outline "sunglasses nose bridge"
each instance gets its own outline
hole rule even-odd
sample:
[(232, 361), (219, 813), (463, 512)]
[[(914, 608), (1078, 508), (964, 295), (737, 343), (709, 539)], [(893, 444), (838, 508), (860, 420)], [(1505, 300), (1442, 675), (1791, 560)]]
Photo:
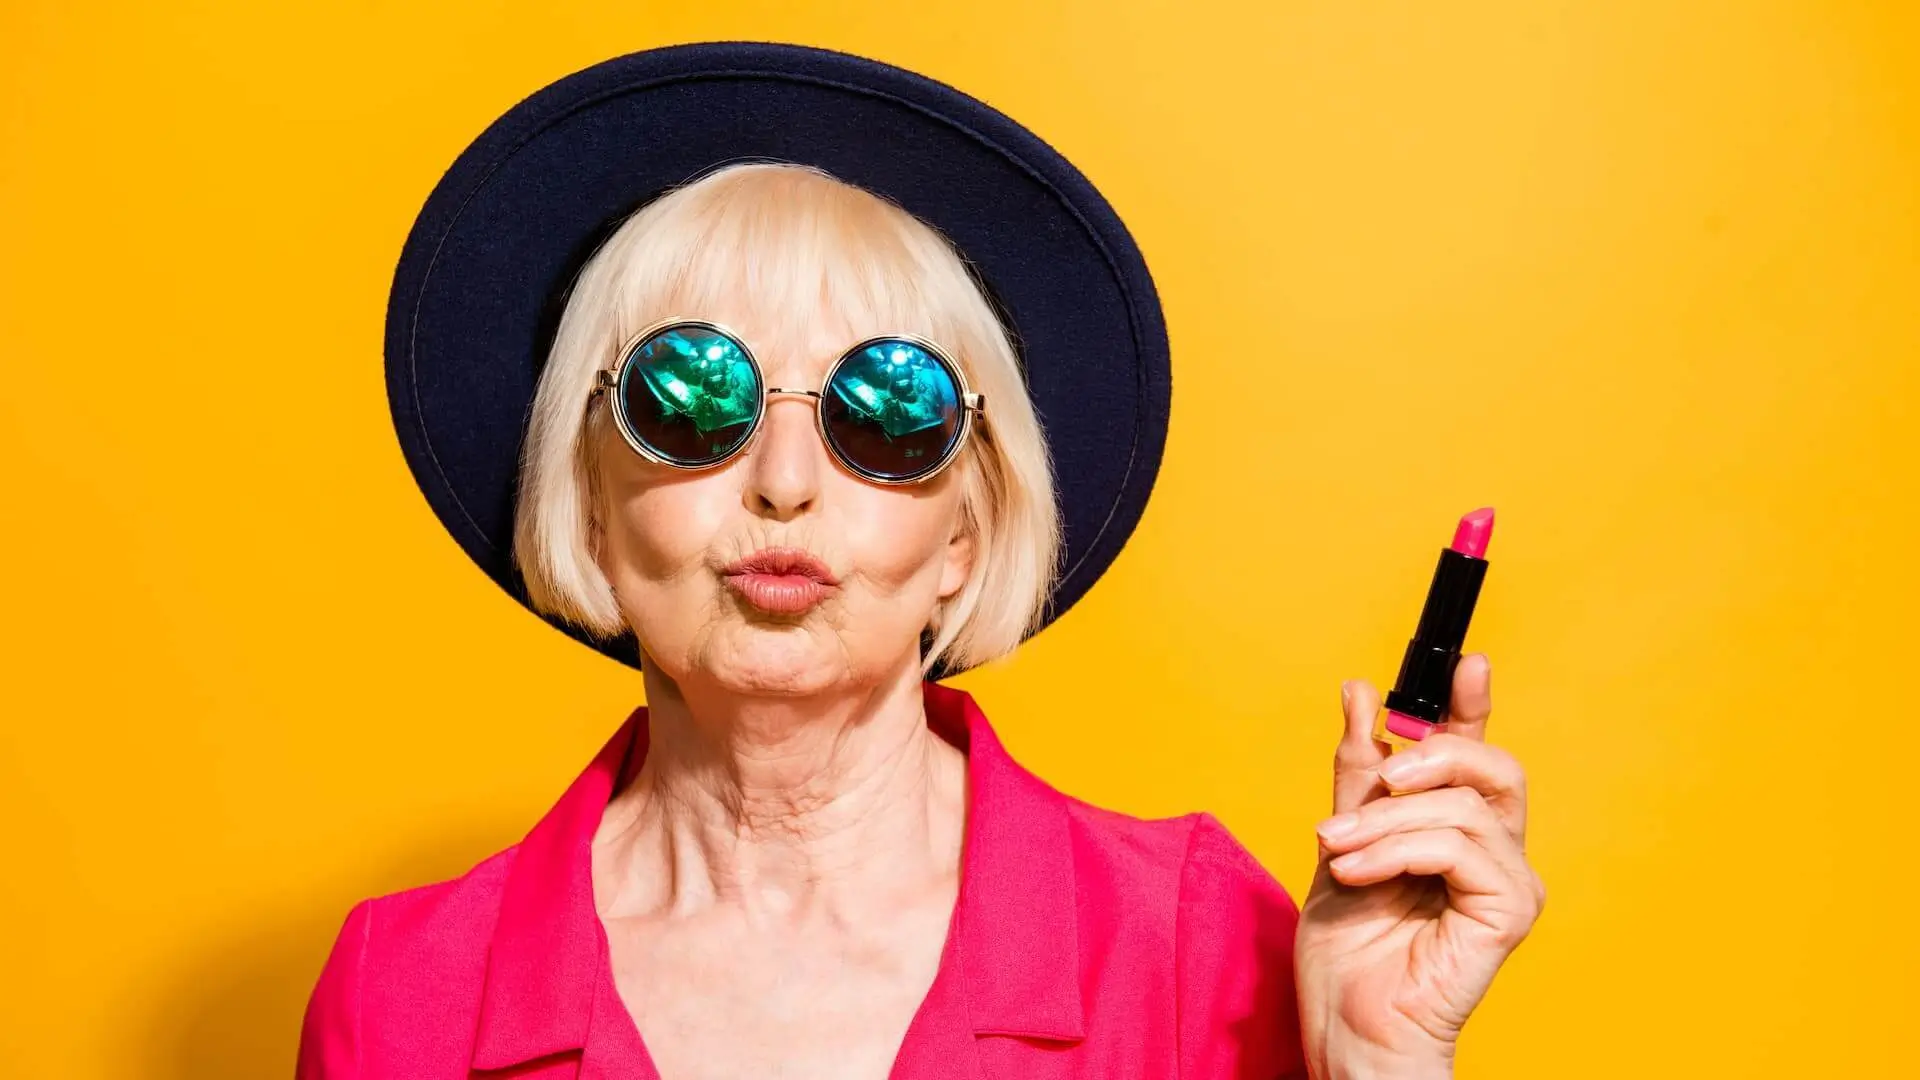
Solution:
[[(811, 399), (808, 403), (808, 411), (814, 414), (805, 421), (805, 427), (816, 441), (824, 441), (824, 433), (821, 429), (820, 403), (824, 400), (820, 390), (791, 387), (769, 386), (763, 390), (767, 404), (762, 412), (755, 441), (764, 445), (770, 436), (767, 429), (771, 427), (774, 415), (772, 404), (781, 396)], [(831, 446), (822, 448), (831, 453)]]
[(801, 395), (816, 399), (821, 398), (821, 393), (817, 390), (783, 387), (768, 387), (765, 392), (770, 399), (776, 395)]

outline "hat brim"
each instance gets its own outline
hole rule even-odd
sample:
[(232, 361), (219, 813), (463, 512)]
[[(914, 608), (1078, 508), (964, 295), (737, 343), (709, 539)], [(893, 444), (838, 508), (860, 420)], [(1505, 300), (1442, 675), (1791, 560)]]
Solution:
[[(998, 111), (951, 87), (890, 65), (842, 53), (786, 44), (723, 42), (674, 46), (620, 56), (567, 76), (516, 104), (466, 147), (429, 195), (400, 253), (386, 327), (386, 376), (392, 415), (405, 459), (431, 507), (467, 555), (497, 584), (526, 605), (526, 590), (510, 556), (517, 469), (530, 403), (569, 288), (579, 268), (617, 224), (644, 202), (730, 161), (775, 160), (812, 165), (895, 201), (945, 234), (975, 268), (1017, 342), (1029, 388), (1054, 456), (1065, 541), (1063, 572), (1042, 618), (1049, 624), (1081, 598), (1116, 557), (1143, 514), (1163, 454), (1170, 398), (1168, 335), (1144, 257), (1113, 209), (1085, 177), (1041, 139)], [(640, 661), (632, 638), (598, 641), (579, 628), (548, 618), (561, 631), (631, 666)]]

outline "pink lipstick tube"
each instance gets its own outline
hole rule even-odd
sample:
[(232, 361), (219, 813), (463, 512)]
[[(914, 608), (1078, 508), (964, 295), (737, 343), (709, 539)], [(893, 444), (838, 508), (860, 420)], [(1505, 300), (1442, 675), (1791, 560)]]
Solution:
[(1462, 517), (1451, 545), (1441, 552), (1416, 632), (1408, 646), (1394, 687), (1387, 697), (1375, 725), (1374, 737), (1396, 750), (1406, 749), (1440, 729), (1448, 711), (1454, 673), (1488, 565), (1485, 556), (1494, 521), (1493, 508), (1483, 508)]

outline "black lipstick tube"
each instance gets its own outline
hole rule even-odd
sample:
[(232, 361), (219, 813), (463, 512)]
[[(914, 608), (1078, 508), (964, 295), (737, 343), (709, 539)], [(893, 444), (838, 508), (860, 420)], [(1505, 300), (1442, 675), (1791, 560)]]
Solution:
[(1455, 671), (1489, 564), (1486, 559), (1461, 547), (1483, 553), (1491, 522), (1489, 518), (1487, 532), (1470, 536), (1465, 522), (1452, 547), (1442, 549), (1415, 634), (1407, 646), (1394, 686), (1386, 698), (1374, 736), (1400, 750), (1425, 738), (1447, 715)]
[(1407, 646), (1395, 685), (1385, 700), (1387, 708), (1432, 725), (1443, 719), (1450, 699), (1453, 677), (1489, 562), (1448, 549), (1441, 553), (1415, 635)]

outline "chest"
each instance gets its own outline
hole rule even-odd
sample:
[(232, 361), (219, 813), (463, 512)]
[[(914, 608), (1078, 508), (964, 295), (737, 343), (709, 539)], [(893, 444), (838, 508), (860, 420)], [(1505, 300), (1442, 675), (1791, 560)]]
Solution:
[(826, 918), (803, 929), (751, 926), (729, 915), (669, 922), (608, 923), (607, 930), (612, 982), (661, 1080), (704, 1080), (742, 1077), (855, 1080), (886, 1080), (893, 1072), (909, 1029), (940, 972), (950, 908), (929, 904), (854, 923)]

